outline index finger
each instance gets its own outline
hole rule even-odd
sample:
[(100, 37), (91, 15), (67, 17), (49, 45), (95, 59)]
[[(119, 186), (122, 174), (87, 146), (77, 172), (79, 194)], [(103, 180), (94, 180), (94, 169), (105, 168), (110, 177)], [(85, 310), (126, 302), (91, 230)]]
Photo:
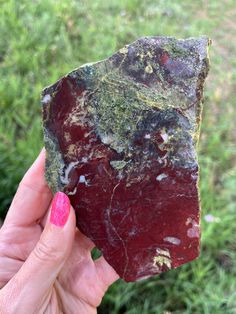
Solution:
[(43, 149), (33, 164), (26, 173), (20, 183), (5, 220), (5, 223), (12, 223), (10, 224), (25, 226), (34, 223), (38, 220), (43, 217), (47, 210), (50, 204), (52, 197), (52, 193), (46, 182), (44, 174), (45, 172), (45, 149)]

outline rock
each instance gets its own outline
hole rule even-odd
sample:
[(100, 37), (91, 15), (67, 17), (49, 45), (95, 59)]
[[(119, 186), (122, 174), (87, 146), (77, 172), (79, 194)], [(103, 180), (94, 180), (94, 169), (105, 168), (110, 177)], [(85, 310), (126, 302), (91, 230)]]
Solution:
[(42, 96), (45, 145), (47, 152), (46, 177), (50, 186), (54, 192), (60, 190), (68, 194), (75, 210), (79, 229), (95, 243), (109, 263), (125, 281), (134, 281), (175, 268), (196, 258), (199, 254), (199, 223), (198, 170), (196, 147), (199, 135), (199, 124), (201, 119), (203, 84), (207, 74), (209, 65), (207, 52), (209, 41), (206, 37), (192, 38), (181, 40), (169, 37), (144, 37), (121, 49), (109, 58), (96, 63), (86, 64), (68, 74), (53, 85), (45, 89)]

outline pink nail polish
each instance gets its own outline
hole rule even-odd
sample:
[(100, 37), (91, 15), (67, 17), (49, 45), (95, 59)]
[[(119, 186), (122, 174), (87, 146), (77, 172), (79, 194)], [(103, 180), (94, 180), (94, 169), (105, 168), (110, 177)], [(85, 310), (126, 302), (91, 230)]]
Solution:
[(70, 201), (67, 195), (62, 192), (57, 192), (54, 197), (53, 200), (51, 208), (50, 221), (53, 224), (57, 226), (62, 227), (66, 224), (69, 215), (70, 209)]

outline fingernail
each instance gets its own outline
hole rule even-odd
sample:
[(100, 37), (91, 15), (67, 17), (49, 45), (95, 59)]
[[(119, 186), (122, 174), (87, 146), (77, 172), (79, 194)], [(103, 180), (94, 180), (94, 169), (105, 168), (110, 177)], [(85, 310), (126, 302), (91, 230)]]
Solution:
[(70, 201), (67, 195), (62, 192), (57, 192), (54, 197), (53, 200), (51, 208), (50, 221), (53, 224), (57, 226), (62, 227), (66, 224), (69, 215), (70, 209)]

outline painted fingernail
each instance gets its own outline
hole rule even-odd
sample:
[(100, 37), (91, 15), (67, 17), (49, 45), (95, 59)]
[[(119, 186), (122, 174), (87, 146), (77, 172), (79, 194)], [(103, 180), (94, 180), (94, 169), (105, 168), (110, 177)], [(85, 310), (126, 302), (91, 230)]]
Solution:
[(53, 224), (57, 226), (62, 227), (66, 224), (69, 215), (70, 209), (70, 201), (67, 195), (62, 192), (57, 192), (54, 197), (53, 200), (51, 208), (50, 221)]

